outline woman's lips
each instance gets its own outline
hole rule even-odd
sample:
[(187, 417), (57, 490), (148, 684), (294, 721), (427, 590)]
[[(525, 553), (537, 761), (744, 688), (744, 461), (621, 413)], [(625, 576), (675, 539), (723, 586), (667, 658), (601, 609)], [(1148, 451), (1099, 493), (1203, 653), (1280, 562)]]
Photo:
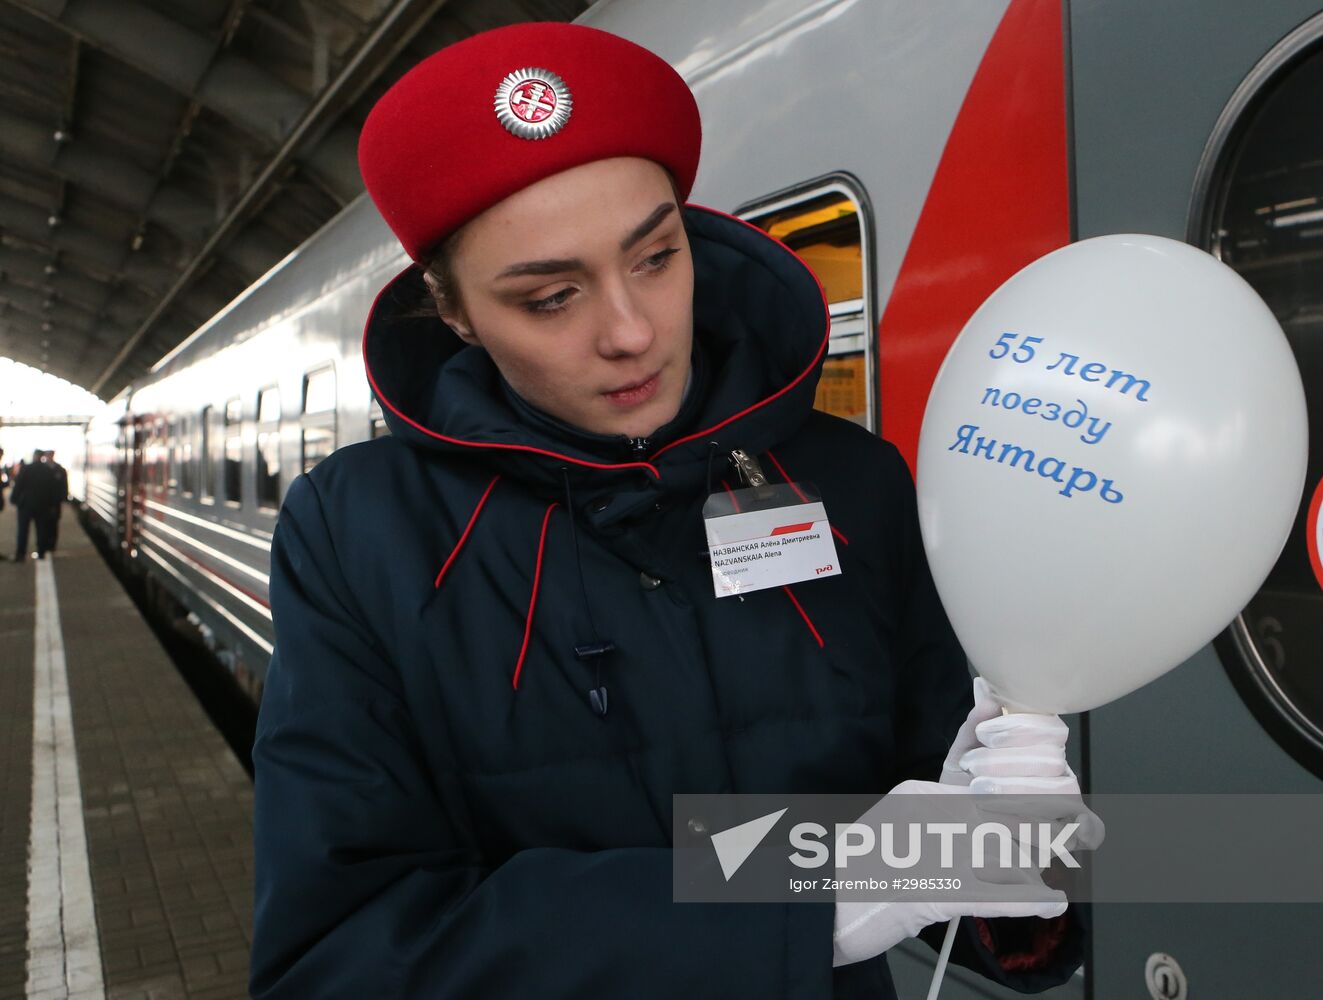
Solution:
[(635, 406), (651, 398), (656, 393), (659, 383), (660, 371), (641, 384), (619, 390), (602, 393), (606, 398), (614, 404), (623, 407), (630, 407)]

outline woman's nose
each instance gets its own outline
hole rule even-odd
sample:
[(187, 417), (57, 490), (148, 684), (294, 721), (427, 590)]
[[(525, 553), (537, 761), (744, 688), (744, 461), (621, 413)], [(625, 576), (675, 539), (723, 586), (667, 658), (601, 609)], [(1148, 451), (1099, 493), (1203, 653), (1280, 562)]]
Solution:
[(649, 316), (627, 286), (611, 290), (605, 299), (606, 305), (599, 332), (599, 352), (607, 357), (642, 354), (650, 347), (656, 335)]

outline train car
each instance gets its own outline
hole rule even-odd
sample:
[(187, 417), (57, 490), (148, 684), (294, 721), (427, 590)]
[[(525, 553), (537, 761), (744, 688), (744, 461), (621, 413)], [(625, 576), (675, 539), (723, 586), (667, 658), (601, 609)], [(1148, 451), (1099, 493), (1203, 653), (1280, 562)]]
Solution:
[[(1114, 232), (1144, 232), (1186, 240), (1236, 266), (1274, 309), (1298, 357), (1310, 400), (1323, 388), (1319, 334), (1323, 329), (1323, 5), (1317, 0), (1065, 0), (601, 0), (581, 20), (641, 42), (670, 60), (695, 89), (708, 138), (692, 200), (737, 214), (796, 248), (820, 276), (830, 302), (833, 336), (816, 404), (892, 439), (912, 463), (927, 393), (946, 350), (979, 303), (1022, 265), (1072, 240)], [(367, 199), (360, 199), (130, 388), (89, 432), (89, 504), (97, 524), (129, 562), (167, 588), (208, 626), (241, 681), (257, 697), (274, 637), (267, 598), (268, 551), (279, 503), (291, 480), (334, 448), (384, 432), (363, 375), (359, 337), (373, 294), (407, 262)], [(1312, 671), (1323, 643), (1319, 446), (1314, 447), (1298, 523), (1269, 582), (1224, 637), (1154, 685), (1075, 721), (1077, 768), (1092, 791), (1319, 791), (1323, 766), (1323, 687)], [(1233, 921), (1221, 907), (1098, 906), (1088, 974), (1054, 992), (1057, 996), (1300, 996), (1316, 993), (1312, 914), (1306, 908), (1246, 907)], [(903, 995), (923, 989), (932, 957), (904, 947), (891, 963)], [(947, 997), (1002, 995), (954, 970), (948, 978)], [(640, 92), (633, 112), (646, 115), (649, 95)]]
[(358, 200), (112, 401), (106, 412), (88, 427), (89, 506), (93, 528), (108, 539), (127, 565), (170, 594), (202, 622), (207, 640), (256, 701), (274, 640), (267, 589), (271, 537), (288, 483), (340, 446), (386, 432), (379, 411), (372, 405), (359, 350), (363, 319), (379, 286), (408, 262), (367, 200)]

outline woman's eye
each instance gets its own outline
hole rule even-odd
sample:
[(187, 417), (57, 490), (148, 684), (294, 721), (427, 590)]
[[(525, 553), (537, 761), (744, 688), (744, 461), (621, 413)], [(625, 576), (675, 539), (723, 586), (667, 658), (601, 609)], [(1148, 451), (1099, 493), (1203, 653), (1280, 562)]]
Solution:
[(644, 259), (642, 263), (643, 269), (655, 272), (664, 270), (669, 265), (670, 259), (673, 255), (679, 252), (679, 248), (667, 248)]
[(524, 308), (531, 313), (543, 313), (554, 312), (564, 307), (574, 290), (572, 287), (568, 287), (542, 299), (533, 300), (524, 304)]

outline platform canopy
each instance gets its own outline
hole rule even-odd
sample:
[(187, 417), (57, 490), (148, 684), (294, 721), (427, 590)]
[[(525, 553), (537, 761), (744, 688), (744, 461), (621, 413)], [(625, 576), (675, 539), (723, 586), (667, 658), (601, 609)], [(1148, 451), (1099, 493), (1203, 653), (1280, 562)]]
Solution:
[(107, 398), (175, 346), (361, 192), (355, 141), (365, 113), (384, 89), (426, 54), (475, 32), (521, 20), (571, 20), (589, 6), (589, 0), (0, 0), (0, 354), (45, 370)]

